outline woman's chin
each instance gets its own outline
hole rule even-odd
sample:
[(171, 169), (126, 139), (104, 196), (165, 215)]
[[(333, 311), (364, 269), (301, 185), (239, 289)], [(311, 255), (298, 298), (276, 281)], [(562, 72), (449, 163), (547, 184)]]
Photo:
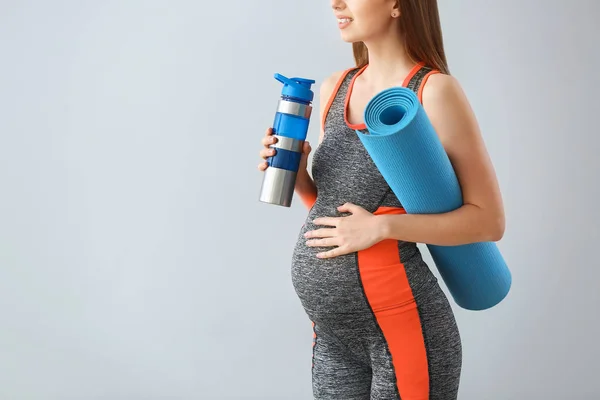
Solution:
[(357, 37), (356, 39), (356, 35), (353, 35), (348, 32), (346, 32), (342, 31), (340, 34), (341, 38), (344, 42), (349, 43), (359, 42), (360, 41)]

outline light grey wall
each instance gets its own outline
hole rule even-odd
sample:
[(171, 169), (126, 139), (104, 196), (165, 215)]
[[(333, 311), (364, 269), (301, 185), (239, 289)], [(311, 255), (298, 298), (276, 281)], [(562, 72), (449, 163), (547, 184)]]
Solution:
[[(290, 209), (264, 205), (257, 200), (261, 177), (256, 168), (260, 137), (272, 121), (280, 85), (272, 78), (275, 72), (321, 80), (333, 71), (351, 66), (351, 48), (340, 40), (327, 1), (234, 0), (226, 1), (47, 1), (3, 0), (0, 11), (0, 400), (310, 399), (311, 329), (291, 286), (289, 268), (291, 249), (306, 212), (299, 201)], [(451, 70), (463, 84), (477, 114), (503, 190), (507, 214), (507, 233), (499, 244), (514, 274), (514, 289), (503, 305), (481, 314), (456, 309), (464, 343), (464, 370), (460, 399), (596, 399), (600, 397), (597, 362), (600, 355), (598, 309), (599, 262), (594, 252), (599, 241), (598, 128), (599, 59), (597, 45), (600, 31), (595, 25), (600, 6), (596, 0), (556, 1), (439, 1)], [(314, 117), (308, 139), (316, 143), (319, 119)]]

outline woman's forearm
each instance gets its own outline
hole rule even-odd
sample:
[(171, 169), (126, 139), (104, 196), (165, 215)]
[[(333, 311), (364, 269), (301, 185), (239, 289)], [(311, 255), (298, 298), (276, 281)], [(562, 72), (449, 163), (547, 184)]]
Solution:
[(304, 171), (299, 172), (296, 179), (295, 191), (308, 209), (312, 207), (316, 201), (317, 195), (317, 189), (315, 183), (306, 170), (302, 170)]
[(391, 239), (410, 242), (446, 246), (453, 246), (471, 243), (492, 241), (496, 242), (502, 238), (504, 231), (504, 220), (474, 205), (467, 204), (453, 211), (440, 214), (394, 214), (378, 215), (380, 232), (380, 236), (384, 239)]

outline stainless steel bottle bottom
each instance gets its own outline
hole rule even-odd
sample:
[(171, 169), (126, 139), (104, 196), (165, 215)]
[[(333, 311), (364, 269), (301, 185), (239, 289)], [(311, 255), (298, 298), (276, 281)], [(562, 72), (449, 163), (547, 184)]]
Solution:
[(290, 207), (293, 200), (297, 172), (273, 167), (268, 167), (264, 172), (263, 180), (260, 195), (260, 201), (266, 203), (288, 207)]

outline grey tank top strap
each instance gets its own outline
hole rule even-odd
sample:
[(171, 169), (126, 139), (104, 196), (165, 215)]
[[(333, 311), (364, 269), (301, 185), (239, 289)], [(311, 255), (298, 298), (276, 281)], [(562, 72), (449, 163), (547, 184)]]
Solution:
[(424, 78), (427, 74), (433, 70), (432, 68), (424, 66), (420, 66), (422, 67), (416, 72), (414, 74), (409, 81), (406, 87), (412, 90), (416, 93), (418, 93)]

